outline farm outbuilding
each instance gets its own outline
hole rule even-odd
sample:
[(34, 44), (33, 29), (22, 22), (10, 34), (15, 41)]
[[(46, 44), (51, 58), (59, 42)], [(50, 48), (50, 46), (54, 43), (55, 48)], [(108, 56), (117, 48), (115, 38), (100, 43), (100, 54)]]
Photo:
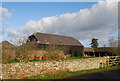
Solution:
[(81, 51), (79, 52), (83, 53), (84, 46), (76, 39), (72, 37), (68, 36), (60, 35), (51, 34), (41, 33), (35, 33), (31, 35), (30, 35), (27, 40), (28, 45), (30, 43), (36, 43), (36, 48), (43, 49), (50, 45), (54, 44), (55, 45), (56, 45), (61, 48), (65, 49), (67, 50), (64, 50), (65, 55), (66, 54), (70, 54), (75, 55), (77, 51)]
[(116, 56), (117, 54), (117, 47), (100, 47), (96, 48), (88, 47), (84, 47), (84, 53), (88, 55), (89, 56), (95, 56), (97, 57), (102, 56), (100, 57), (105, 56)]

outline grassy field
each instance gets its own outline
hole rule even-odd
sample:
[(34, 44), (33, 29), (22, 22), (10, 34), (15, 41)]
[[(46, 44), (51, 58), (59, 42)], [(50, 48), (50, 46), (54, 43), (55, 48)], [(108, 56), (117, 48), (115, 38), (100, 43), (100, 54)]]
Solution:
[(120, 66), (113, 66), (111, 67), (105, 67), (101, 69), (100, 68), (96, 69), (87, 70), (79, 71), (72, 72), (60, 73), (52, 75), (39, 75), (32, 77), (26, 79), (61, 79), (67, 77), (74, 76), (78, 74), (82, 74), (96, 72), (103, 71), (112, 69), (116, 69), (120, 68)]

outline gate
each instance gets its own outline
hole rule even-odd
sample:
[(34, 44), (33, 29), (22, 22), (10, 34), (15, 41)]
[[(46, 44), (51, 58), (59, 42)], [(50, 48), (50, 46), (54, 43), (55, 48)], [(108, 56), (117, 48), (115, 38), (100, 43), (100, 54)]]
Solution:
[(120, 56), (109, 56), (108, 60), (107, 61), (107, 65), (110, 66), (115, 66), (120, 65)]

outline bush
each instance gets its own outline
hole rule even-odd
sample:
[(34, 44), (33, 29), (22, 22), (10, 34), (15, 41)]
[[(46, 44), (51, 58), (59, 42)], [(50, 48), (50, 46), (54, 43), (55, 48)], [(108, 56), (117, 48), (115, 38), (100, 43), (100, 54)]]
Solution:
[(1, 57), (0, 62), (4, 63), (8, 63), (10, 61), (14, 60), (14, 55), (16, 48), (17, 47), (7, 41), (2, 41), (4, 42), (0, 43), (0, 59)]
[(21, 61), (19, 62), (24, 61), (28, 61), (30, 58), (30, 53), (29, 49), (23, 46), (21, 46), (17, 48), (15, 52), (15, 60), (17, 61)]
[(5, 49), (3, 48), (1, 52), (2, 56), (1, 54), (2, 58), (2, 63), (8, 63), (10, 61), (14, 60), (14, 55), (15, 49)]
[(50, 45), (45, 49), (46, 53), (46, 55), (48, 58), (48, 60), (57, 60), (64, 59), (64, 54), (63, 49), (62, 51), (60, 47), (53, 44), (51, 45)]

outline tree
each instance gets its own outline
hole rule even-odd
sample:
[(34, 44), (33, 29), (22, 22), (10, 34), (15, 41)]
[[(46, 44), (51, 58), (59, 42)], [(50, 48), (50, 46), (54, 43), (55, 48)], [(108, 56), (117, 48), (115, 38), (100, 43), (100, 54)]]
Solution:
[(109, 44), (111, 48), (110, 51), (111, 52), (116, 55), (120, 55), (120, 52), (119, 54), (120, 51), (119, 52), (120, 49), (119, 45), (118, 47), (118, 43), (119, 41), (114, 39), (116, 38), (114, 36), (110, 36), (112, 37), (109, 37)]
[(32, 58), (30, 57), (32, 52), (29, 50), (31, 50), (30, 47), (32, 46), (27, 47), (25, 41), (26, 43), (26, 39), (24, 35), (23, 38), (22, 36), (20, 40), (20, 37), (17, 41), (18, 46), (19, 45), (16, 49), (14, 55), (15, 59), (14, 60), (22, 62), (26, 62)]
[(30, 55), (31, 53), (29, 48), (25, 48), (27, 47), (24, 45), (22, 45), (18, 47), (17, 48), (14, 55), (15, 55), (15, 60), (22, 62), (23, 61), (28, 61), (30, 59)]
[(54, 43), (50, 44), (46, 47), (48, 48), (45, 48), (47, 58), (49, 59), (47, 60), (59, 60), (64, 59), (65, 55), (64, 56), (64, 51), (68, 49), (67, 48), (63, 46), (63, 47), (60, 46)]
[(97, 48), (99, 44), (98, 43), (98, 39), (94, 38), (92, 38), (91, 44), (90, 42), (91, 47), (96, 48)]

